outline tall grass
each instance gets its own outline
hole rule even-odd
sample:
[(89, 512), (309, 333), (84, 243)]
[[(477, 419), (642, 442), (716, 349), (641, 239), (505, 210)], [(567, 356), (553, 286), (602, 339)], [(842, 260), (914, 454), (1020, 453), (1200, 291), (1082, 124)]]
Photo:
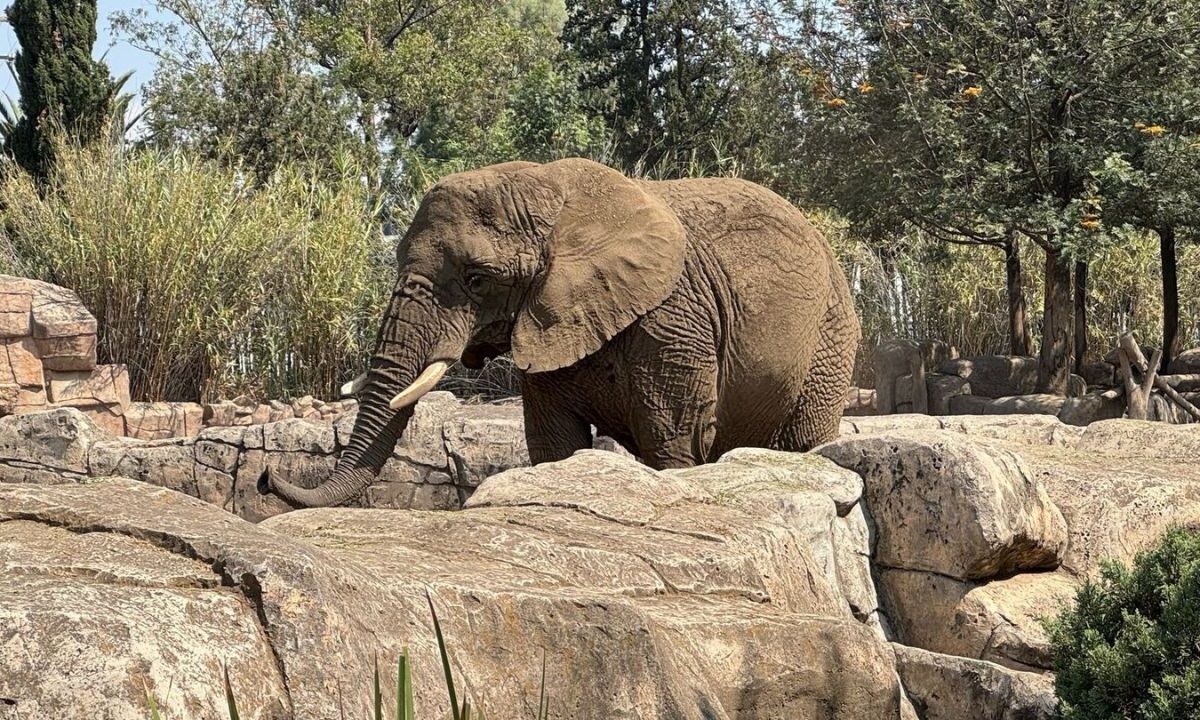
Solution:
[(236, 169), (223, 168), (180, 152), (130, 151), (98, 143), (86, 149), (62, 146), (50, 185), (42, 189), (11, 165), (4, 167), (0, 185), (0, 213), (8, 272), (50, 281), (74, 289), (98, 319), (100, 360), (128, 364), (135, 398), (196, 401), (250, 391), (275, 397), (311, 393), (329, 397), (340, 382), (357, 373), (374, 335), (392, 265), (355, 169), (346, 165), (340, 177), (319, 177), (300, 168), (284, 168), (261, 184)]

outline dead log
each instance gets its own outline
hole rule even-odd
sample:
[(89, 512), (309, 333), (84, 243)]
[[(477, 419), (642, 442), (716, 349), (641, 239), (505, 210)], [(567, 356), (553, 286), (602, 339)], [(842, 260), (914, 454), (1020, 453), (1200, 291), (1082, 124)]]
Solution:
[[(1127, 416), (1132, 419), (1149, 419), (1149, 394), (1156, 387), (1165, 395), (1195, 419), (1200, 420), (1200, 409), (1187, 400), (1169, 383), (1157, 374), (1160, 365), (1162, 349), (1156, 350), (1152, 361), (1148, 363), (1132, 334), (1127, 332), (1119, 339), (1118, 352), (1127, 401)], [(1134, 369), (1142, 376), (1140, 383), (1134, 374)]]

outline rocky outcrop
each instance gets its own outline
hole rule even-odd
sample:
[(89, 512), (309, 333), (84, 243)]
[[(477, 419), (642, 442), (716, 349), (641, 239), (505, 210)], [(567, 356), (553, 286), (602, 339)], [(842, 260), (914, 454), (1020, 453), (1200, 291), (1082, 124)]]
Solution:
[(1044, 675), (1012, 671), (989, 663), (930, 652), (895, 644), (897, 665), (908, 696), (922, 720), (1049, 720), (1057, 717), (1057, 706), (1052, 679)]
[(885, 567), (921, 570), (964, 580), (997, 577), (1023, 571), (1057, 567), (1068, 537), (1064, 519), (1040, 485), (1032, 479), (1017, 456), (1008, 450), (980, 446), (960, 435), (947, 432), (909, 435), (897, 432), (843, 438), (822, 447), (816, 452), (861, 476), (865, 480), (868, 503), (879, 537), (875, 561)]
[[(425, 592), (436, 604), (461, 686), (493, 717), (525, 717), (535, 709), (542, 653), (556, 717), (721, 718), (815, 717), (866, 720), (913, 717), (901, 690), (892, 649), (869, 624), (858, 619), (808, 541), (813, 517), (838, 518), (850, 478), (816, 457), (804, 461), (825, 478), (813, 482), (790, 470), (787, 458), (759, 456), (686, 471), (659, 474), (613, 453), (590, 451), (559, 463), (501, 473), (485, 482), (462, 513), (335, 509), (295, 512), (252, 525), (179, 493), (120, 478), (61, 485), (0, 485), (0, 538), (18, 537), (20, 553), (0, 556), (22, 571), (4, 575), (22, 591), (0, 594), (0, 670), (0, 693), (25, 717), (145, 717), (147, 687), (170, 717), (222, 716), (220, 665), (227, 664), (244, 718), (366, 718), (374, 658), (386, 669), (404, 647), (414, 656), (418, 716), (443, 714), (445, 701)], [(824, 537), (836, 545), (849, 536), (830, 532)], [(839, 500), (813, 488), (835, 487)], [(845, 549), (865, 558), (866, 544)], [(385, 705), (393, 690), (384, 682)]]

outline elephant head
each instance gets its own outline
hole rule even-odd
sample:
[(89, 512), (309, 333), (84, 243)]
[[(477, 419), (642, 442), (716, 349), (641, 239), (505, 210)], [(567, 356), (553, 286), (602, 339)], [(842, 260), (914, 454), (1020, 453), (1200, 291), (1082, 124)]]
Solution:
[(565, 367), (594, 352), (670, 294), (681, 275), (686, 244), (683, 226), (669, 207), (618, 172), (586, 160), (572, 159), (546, 164), (508, 163), (446, 177), (428, 192), (397, 249), (398, 277), (359, 396), (360, 405), (353, 433), (330, 478), (312, 490), (273, 478), (274, 491), (295, 506), (323, 506), (343, 503), (360, 495), (379, 473), (411, 417), (414, 403), (434, 386), (455, 360), (476, 367), (488, 358), (511, 350), (515, 364), (525, 372), (546, 372)]

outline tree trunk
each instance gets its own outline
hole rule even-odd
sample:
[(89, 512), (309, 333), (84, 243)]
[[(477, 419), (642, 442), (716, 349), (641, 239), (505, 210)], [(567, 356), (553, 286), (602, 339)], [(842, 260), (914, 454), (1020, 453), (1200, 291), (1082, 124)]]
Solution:
[(1074, 372), (1078, 374), (1085, 360), (1087, 349), (1087, 332), (1088, 328), (1087, 309), (1088, 275), (1089, 267), (1086, 262), (1076, 261), (1074, 271), (1074, 326)]
[(1011, 233), (1005, 245), (1006, 275), (1010, 345), (1010, 354), (1016, 356), (1031, 356), (1032, 337), (1028, 323), (1022, 284), (1022, 272), (1019, 239), (1015, 233)]
[(1157, 230), (1159, 236), (1162, 278), (1163, 316), (1162, 364), (1160, 372), (1166, 372), (1169, 363), (1179, 354), (1179, 301), (1175, 227), (1167, 226)]
[(1065, 395), (1072, 366), (1073, 327), (1074, 323), (1071, 284), (1072, 264), (1059, 249), (1046, 250), (1046, 259), (1042, 345), (1039, 359), (1038, 392)]

